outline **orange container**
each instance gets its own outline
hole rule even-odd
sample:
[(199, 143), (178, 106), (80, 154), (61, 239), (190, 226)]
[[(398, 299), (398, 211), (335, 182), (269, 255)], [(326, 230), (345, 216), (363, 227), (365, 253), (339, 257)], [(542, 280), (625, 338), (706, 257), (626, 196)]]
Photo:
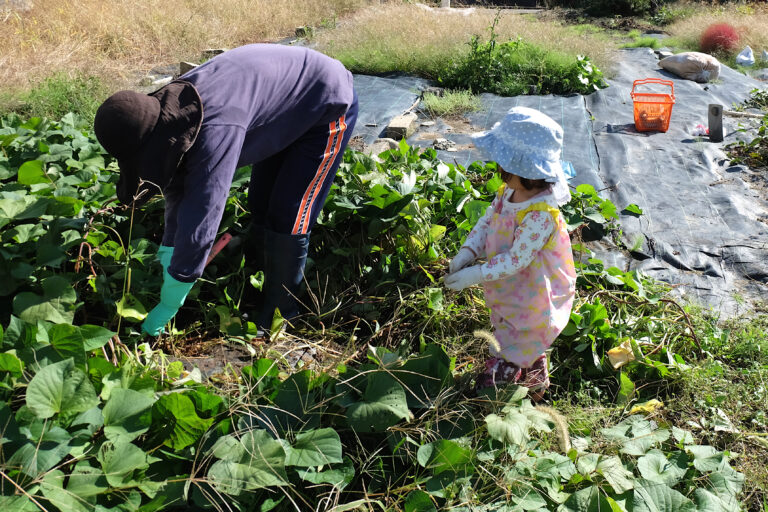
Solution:
[[(641, 132), (654, 131), (667, 132), (669, 125), (673, 106), (675, 102), (674, 91), (674, 85), (672, 81), (653, 78), (634, 80), (631, 94), (634, 104), (634, 119), (636, 129)], [(636, 92), (637, 86), (646, 86), (650, 84), (669, 87), (670, 91), (669, 94), (665, 93), (651, 92)]]

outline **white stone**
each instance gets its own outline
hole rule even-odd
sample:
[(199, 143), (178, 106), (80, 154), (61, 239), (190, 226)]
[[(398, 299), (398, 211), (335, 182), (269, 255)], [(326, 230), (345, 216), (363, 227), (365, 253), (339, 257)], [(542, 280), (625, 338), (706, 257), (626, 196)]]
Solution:
[(162, 77), (154, 80), (151, 83), (152, 86), (162, 87), (168, 84), (173, 80), (173, 76), (165, 76), (167, 77)]
[(386, 137), (398, 140), (400, 139), (407, 138), (416, 131), (416, 123), (418, 116), (414, 113), (410, 112), (398, 116), (391, 120), (385, 131)]

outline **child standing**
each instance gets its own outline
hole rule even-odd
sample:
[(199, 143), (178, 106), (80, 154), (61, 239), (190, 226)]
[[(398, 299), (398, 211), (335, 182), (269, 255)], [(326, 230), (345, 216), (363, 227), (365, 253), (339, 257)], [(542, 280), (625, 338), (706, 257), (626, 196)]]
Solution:
[[(483, 284), (498, 347), (491, 346), (491, 357), (478, 381), (479, 388), (508, 383), (519, 383), (529, 388), (532, 399), (539, 401), (550, 384), (545, 351), (568, 323), (575, 294), (575, 271), (569, 236), (558, 207), (571, 199), (563, 167), (571, 165), (561, 161), (563, 130), (555, 121), (539, 111), (523, 107), (514, 107), (489, 131), (473, 135), (475, 145), (498, 164), (505, 185), (468, 236), (465, 243), (450, 264), (449, 273), (444, 282), (449, 289), (460, 290), (476, 284)], [(487, 257), (485, 264), (474, 264), (475, 259)]]

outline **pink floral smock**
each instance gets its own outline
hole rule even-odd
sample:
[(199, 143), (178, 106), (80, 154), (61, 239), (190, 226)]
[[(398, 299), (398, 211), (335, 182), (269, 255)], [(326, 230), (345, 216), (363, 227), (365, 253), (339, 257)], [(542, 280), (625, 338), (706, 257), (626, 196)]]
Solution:
[(569, 236), (556, 202), (550, 191), (542, 193), (524, 202), (514, 203), (509, 201), (513, 191), (504, 187), (467, 238), (465, 245), (471, 248), (480, 257), (487, 256), (488, 262), (482, 265), (486, 302), (491, 310), (491, 320), (495, 329), (494, 334), (502, 348), (499, 353), (491, 346), (491, 354), (527, 369), (552, 343), (568, 323), (575, 294), (575, 269)]

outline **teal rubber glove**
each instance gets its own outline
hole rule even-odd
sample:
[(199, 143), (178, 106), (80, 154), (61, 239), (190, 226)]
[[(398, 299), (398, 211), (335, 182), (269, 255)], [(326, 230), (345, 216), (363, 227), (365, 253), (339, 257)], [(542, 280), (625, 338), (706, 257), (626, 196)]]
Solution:
[(160, 246), (157, 252), (157, 257), (161, 264), (164, 271), (167, 271), (169, 265), (170, 265), (174, 249), (174, 248), (170, 246), (160, 245)]
[(195, 283), (188, 283), (181, 282), (172, 277), (165, 268), (163, 282), (161, 290), (161, 296), (160, 303), (151, 310), (142, 324), (142, 331), (153, 336), (157, 336), (162, 332), (164, 327), (175, 315), (185, 300), (187, 295)]

